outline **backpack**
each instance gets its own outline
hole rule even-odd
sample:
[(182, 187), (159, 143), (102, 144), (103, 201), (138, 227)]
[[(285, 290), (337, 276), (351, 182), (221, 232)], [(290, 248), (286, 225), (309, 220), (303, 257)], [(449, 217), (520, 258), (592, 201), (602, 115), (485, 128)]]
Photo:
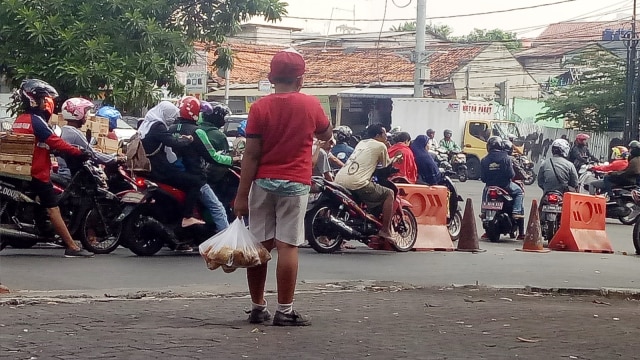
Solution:
[(126, 150), (127, 164), (130, 170), (135, 173), (151, 173), (151, 164), (148, 158), (157, 154), (162, 148), (162, 144), (151, 154), (147, 155), (145, 151), (139, 134), (137, 133), (131, 137)]

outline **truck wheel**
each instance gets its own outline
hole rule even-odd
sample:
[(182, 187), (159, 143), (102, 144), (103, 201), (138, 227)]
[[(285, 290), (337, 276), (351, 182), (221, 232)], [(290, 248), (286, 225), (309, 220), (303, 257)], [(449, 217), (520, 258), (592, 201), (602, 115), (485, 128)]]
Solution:
[(475, 157), (470, 157), (467, 161), (467, 175), (469, 179), (474, 180), (478, 180), (481, 176), (481, 167), (479, 159)]

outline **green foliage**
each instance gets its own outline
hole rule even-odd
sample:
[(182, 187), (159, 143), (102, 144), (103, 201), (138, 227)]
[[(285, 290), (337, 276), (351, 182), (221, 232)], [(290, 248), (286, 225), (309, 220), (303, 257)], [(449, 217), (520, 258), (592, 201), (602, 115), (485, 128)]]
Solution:
[[(453, 32), (453, 29), (447, 25), (442, 25), (426, 24), (426, 32), (435, 36), (443, 40), (448, 40)], [(409, 31), (416, 31), (416, 21), (406, 22), (402, 24), (390, 27), (390, 31), (400, 32)]]
[[(182, 87), (177, 80), (175, 67), (191, 64), (195, 58), (193, 47), (194, 41), (218, 44), (238, 29), (239, 23), (254, 15), (263, 16), (268, 20), (276, 20), (286, 13), (286, 3), (276, 0), (95, 0), (87, 2), (83, 0), (0, 0), (0, 75), (7, 75), (16, 86), (25, 78), (40, 78), (52, 84), (63, 97), (82, 96), (94, 98), (100, 95), (106, 96), (106, 101), (127, 110), (156, 105), (160, 95), (158, 86), (166, 86), (174, 93), (181, 93)], [(230, 53), (224, 52), (225, 57), (231, 57)], [(221, 64), (231, 64), (228, 59)]]
[(477, 29), (477, 28), (465, 36), (457, 37), (452, 39), (453, 41), (463, 43), (479, 43), (500, 42), (508, 49), (513, 51), (521, 48), (522, 44), (520, 40), (517, 39), (517, 34), (513, 32), (509, 32), (498, 29), (486, 30), (488, 29)]
[(565, 65), (567, 69), (571, 67), (582, 72), (577, 81), (573, 84), (555, 89), (555, 95), (545, 100), (545, 111), (539, 114), (537, 120), (556, 121), (568, 120), (572, 127), (588, 131), (602, 132), (607, 130), (608, 118), (612, 116), (618, 116), (624, 113), (625, 75), (624, 61), (601, 48), (595, 48), (586, 50), (569, 60)]

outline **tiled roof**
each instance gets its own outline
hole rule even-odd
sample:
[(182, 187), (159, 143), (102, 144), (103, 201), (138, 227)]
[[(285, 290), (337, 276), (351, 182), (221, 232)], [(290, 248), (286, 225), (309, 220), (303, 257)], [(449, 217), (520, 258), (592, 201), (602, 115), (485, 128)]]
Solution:
[(549, 43), (551, 41), (555, 42), (574, 41), (598, 41), (602, 40), (602, 32), (607, 29), (611, 29), (615, 31), (619, 29), (623, 29), (630, 30), (632, 25), (632, 20), (614, 20), (610, 21), (573, 22), (563, 22), (551, 24), (540, 34), (534, 42), (541, 44)]
[[(413, 82), (414, 65), (409, 61), (408, 56), (410, 49), (374, 49), (360, 50), (338, 49), (303, 48), (299, 49), (305, 58), (307, 69), (305, 76), (305, 84), (368, 84), (378, 82)], [(234, 84), (255, 84), (267, 78), (271, 58), (278, 51), (282, 49), (274, 46), (266, 46), (235, 43), (230, 45), (234, 52), (234, 68), (231, 73), (230, 82)], [(452, 73), (479, 54), (486, 47), (480, 46), (435, 49), (440, 51), (430, 56), (431, 81), (443, 81), (448, 79)], [(215, 69), (210, 68), (215, 81), (220, 84), (224, 84), (224, 79), (216, 76)], [(210, 53), (210, 64), (214, 55)]]

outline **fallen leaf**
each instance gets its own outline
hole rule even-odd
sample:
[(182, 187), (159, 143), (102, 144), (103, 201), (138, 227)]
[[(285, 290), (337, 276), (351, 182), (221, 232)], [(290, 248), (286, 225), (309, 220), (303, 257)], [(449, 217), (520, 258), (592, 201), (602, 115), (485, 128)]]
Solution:
[(476, 303), (485, 302), (485, 300), (481, 299), (465, 299), (467, 298), (463, 299), (466, 302), (472, 303)]
[(517, 337), (517, 341), (518, 340), (522, 342), (531, 343), (536, 343), (540, 341), (541, 340), (528, 339), (520, 337)]
[(595, 304), (611, 306), (611, 303), (606, 302), (596, 299), (594, 299), (593, 302)]
[(513, 301), (513, 299), (505, 297), (499, 299), (502, 300), (503, 300), (511, 302)]
[(250, 332), (253, 333), (258, 333), (261, 331), (257, 328), (255, 328)]

